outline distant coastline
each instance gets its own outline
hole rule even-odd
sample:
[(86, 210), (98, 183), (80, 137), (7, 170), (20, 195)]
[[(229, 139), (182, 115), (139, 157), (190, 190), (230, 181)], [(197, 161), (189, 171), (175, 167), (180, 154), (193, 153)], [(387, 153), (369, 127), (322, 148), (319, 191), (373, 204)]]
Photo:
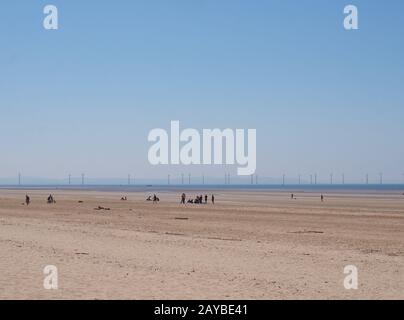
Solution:
[(19, 186), (13, 185), (0, 185), (0, 189), (17, 190), (63, 190), (121, 192), (143, 192), (154, 191), (165, 192), (185, 190), (234, 191), (263, 191), (286, 192), (331, 192), (354, 193), (399, 193), (404, 194), (404, 184), (370, 184), (366, 185), (362, 184), (349, 184), (339, 185), (335, 184), (299, 185), (273, 185), (267, 184), (249, 185), (243, 184), (237, 185), (201, 184), (188, 184), (164, 185), (160, 184), (150, 185), (142, 185), (137, 185), (50, 185), (23, 185)]

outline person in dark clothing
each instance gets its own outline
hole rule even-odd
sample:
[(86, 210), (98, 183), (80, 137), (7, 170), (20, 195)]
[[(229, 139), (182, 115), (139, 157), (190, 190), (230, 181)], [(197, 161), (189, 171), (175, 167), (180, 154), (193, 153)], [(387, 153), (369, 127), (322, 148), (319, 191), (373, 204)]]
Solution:
[(205, 194), (205, 205), (207, 203), (208, 199), (208, 195)]
[(26, 198), (25, 202), (27, 206), (30, 204), (30, 198), (27, 194), (26, 197)]
[(215, 202), (215, 198), (213, 194), (212, 195), (211, 200), (213, 205)]
[(47, 197), (47, 202), (48, 204), (52, 204), (54, 200), (53, 199), (52, 195), (49, 195), (48, 199)]
[(185, 193), (182, 193), (181, 198), (181, 204), (185, 204), (186, 198), (186, 197)]

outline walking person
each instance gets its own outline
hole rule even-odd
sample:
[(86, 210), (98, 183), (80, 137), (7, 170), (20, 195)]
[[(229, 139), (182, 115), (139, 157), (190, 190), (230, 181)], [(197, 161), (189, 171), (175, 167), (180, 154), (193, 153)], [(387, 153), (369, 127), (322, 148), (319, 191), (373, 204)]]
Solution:
[(186, 197), (185, 193), (182, 193), (181, 198), (181, 204), (185, 204)]
[(215, 198), (213, 194), (212, 195), (211, 200), (213, 205), (215, 202)]
[(30, 204), (30, 198), (27, 194), (26, 197), (26, 198), (25, 202), (27, 206)]

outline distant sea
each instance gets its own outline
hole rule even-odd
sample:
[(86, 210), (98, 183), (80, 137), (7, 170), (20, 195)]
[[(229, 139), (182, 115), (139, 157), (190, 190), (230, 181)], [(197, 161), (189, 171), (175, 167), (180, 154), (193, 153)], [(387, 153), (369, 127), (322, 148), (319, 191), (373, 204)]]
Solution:
[(267, 185), (263, 184), (245, 185), (247, 184), (239, 185), (201, 185), (159, 185), (154, 185), (23, 185), (19, 186), (13, 185), (1, 185), (0, 189), (27, 190), (83, 190), (90, 191), (121, 192), (163, 192), (189, 190), (224, 191), (240, 190), (245, 191), (274, 191), (297, 192), (340, 192), (355, 193), (359, 192), (368, 193), (400, 193), (404, 194), (404, 184), (352, 184), (331, 184), (293, 185)]

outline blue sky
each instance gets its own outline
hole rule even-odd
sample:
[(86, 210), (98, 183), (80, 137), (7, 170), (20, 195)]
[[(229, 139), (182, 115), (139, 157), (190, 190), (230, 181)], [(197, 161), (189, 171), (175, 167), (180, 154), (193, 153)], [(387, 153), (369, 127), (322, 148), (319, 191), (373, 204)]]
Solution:
[[(0, 177), (14, 177), (20, 170), (24, 176), (59, 178), (84, 172), (91, 177), (125, 177), (129, 173), (142, 177), (164, 177), (169, 173), (176, 176), (181, 172), (221, 177), (225, 171), (235, 174), (237, 167), (154, 167), (148, 164), (147, 153), (150, 143), (146, 140), (149, 130), (159, 127), (169, 129), (170, 120), (180, 120), (182, 128), (257, 128), (257, 173), (262, 176), (305, 175), (316, 172), (325, 180), (332, 171), (336, 176), (343, 172), (353, 179), (360, 179), (366, 172), (376, 179), (380, 171), (392, 179), (400, 179), (404, 169), (404, 41), (404, 2), (399, 0), (373, 1), (212, 0), (106, 1), (51, 0), (47, 1), (3, 0), (0, 5)], [(48, 3), (59, 8), (59, 31), (47, 31), (42, 26), (43, 8)], [(348, 4), (357, 5), (359, 12), (359, 30), (347, 31), (343, 28), (343, 7)]]

